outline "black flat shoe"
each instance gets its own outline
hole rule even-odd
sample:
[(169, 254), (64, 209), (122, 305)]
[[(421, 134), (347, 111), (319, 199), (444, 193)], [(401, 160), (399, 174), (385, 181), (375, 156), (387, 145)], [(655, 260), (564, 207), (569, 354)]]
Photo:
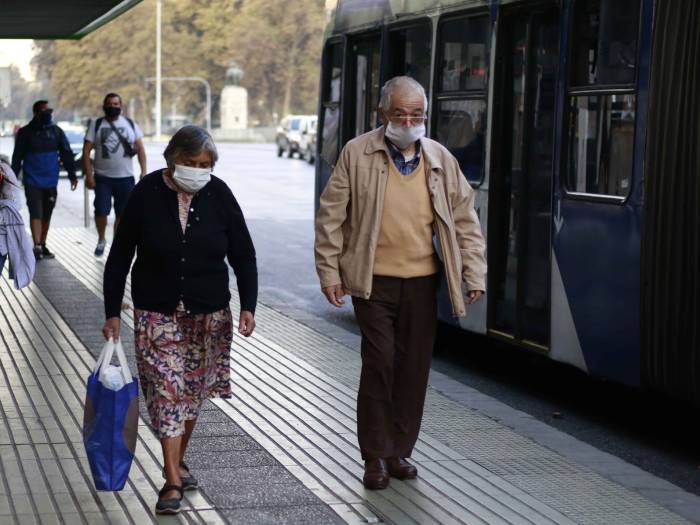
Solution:
[[(194, 490), (198, 489), (198, 481), (189, 471), (189, 467), (182, 461), (179, 466), (188, 472), (188, 476), (181, 476), (181, 482), (183, 491), (187, 491)], [(165, 479), (165, 470), (162, 474)]]
[[(171, 485), (167, 484), (159, 491), (159, 498), (157, 502), (155, 510), (156, 514), (164, 515), (171, 514), (179, 514), (181, 507), (181, 501), (183, 497), (183, 487), (176, 485)], [(172, 490), (178, 491), (180, 495), (178, 498), (163, 499), (163, 495)]]
[(189, 475), (181, 478), (182, 487), (184, 491), (192, 490), (196, 490), (198, 487), (198, 481), (195, 477), (191, 475), (189, 468), (184, 461), (180, 463), (180, 467), (186, 470)]

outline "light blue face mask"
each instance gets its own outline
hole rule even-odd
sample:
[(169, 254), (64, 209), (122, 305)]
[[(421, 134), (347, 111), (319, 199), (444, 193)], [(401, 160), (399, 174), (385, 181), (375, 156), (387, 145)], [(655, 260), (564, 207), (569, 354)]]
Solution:
[(399, 126), (390, 121), (385, 130), (385, 136), (395, 145), (400, 149), (405, 149), (425, 135), (426, 131), (425, 125), (421, 123), (421, 124), (414, 126)]
[(211, 179), (211, 168), (201, 168), (191, 167), (175, 164), (173, 172), (173, 179), (179, 188), (188, 193), (196, 193), (202, 189)]

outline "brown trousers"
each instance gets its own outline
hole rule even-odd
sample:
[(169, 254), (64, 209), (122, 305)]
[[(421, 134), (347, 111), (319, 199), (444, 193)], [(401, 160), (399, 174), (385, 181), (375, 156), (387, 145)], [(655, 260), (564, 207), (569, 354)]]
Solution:
[(362, 366), (357, 405), (358, 440), (363, 460), (393, 457), (410, 457), (418, 437), (423, 411), (437, 323), (437, 276), (414, 278), (374, 277), (371, 297), (367, 299), (353, 297), (353, 305), (362, 336), (361, 348)]

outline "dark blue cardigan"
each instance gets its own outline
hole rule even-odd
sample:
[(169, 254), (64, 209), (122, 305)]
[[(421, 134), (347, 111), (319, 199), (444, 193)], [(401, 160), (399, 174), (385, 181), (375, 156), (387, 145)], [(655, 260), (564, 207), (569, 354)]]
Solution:
[(186, 230), (183, 235), (178, 213), (177, 193), (165, 186), (161, 170), (145, 176), (134, 188), (123, 213), (105, 267), (103, 284), (106, 318), (120, 316), (126, 278), (136, 251), (136, 259), (132, 271), (131, 291), (135, 308), (169, 314), (173, 314), (180, 299), (190, 313), (210, 313), (226, 307), (230, 301), (229, 276), (226, 259), (232, 267), (236, 276), (242, 310), (255, 311), (258, 289), (255, 250), (240, 207), (227, 185), (219, 178), (212, 176), (211, 181), (194, 196), (190, 208)]

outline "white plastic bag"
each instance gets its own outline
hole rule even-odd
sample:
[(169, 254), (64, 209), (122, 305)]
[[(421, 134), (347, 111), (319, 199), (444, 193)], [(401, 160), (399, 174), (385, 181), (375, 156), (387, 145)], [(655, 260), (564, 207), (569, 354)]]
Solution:
[[(98, 358), (93, 371), (99, 373), (99, 382), (106, 388), (114, 391), (118, 391), (133, 380), (120, 340), (115, 343), (111, 338), (105, 344)], [(119, 366), (111, 365), (112, 356), (116, 351)]]

